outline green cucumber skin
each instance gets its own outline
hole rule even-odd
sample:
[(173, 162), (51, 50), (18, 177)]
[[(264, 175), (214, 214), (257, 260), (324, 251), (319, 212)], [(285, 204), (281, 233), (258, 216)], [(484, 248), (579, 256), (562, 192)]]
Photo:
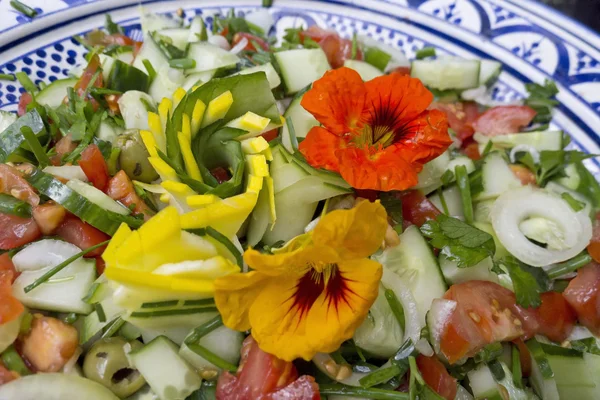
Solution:
[(1, 133), (0, 134), (0, 163), (6, 162), (9, 156), (19, 148), (26, 140), (20, 130), (21, 128), (26, 126), (31, 128), (34, 133), (38, 136), (45, 131), (45, 126), (43, 121), (37, 110), (33, 109), (18, 119)]
[(123, 92), (134, 90), (141, 91), (145, 93), (148, 91), (150, 80), (147, 74), (135, 67), (127, 64), (119, 60), (116, 60), (112, 68), (109, 81), (110, 83), (110, 89), (116, 90), (125, 93)]

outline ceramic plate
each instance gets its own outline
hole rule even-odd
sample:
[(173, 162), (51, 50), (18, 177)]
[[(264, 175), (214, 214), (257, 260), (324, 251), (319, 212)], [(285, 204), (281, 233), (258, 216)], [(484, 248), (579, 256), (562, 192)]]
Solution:
[[(572, 148), (600, 154), (600, 136), (597, 130), (600, 126), (600, 35), (534, 1), (526, 0), (338, 0), (320, 1), (276, 0), (270, 10), (276, 21), (274, 34), (281, 35), (287, 27), (315, 25), (336, 29), (342, 36), (351, 37), (354, 32), (371, 36), (401, 49), (411, 58), (424, 46), (434, 46), (441, 53), (470, 57), (497, 59), (504, 64), (504, 71), (493, 90), (495, 100), (509, 102), (524, 97), (526, 83), (553, 79), (561, 89), (558, 99), (561, 103), (553, 121), (554, 127), (569, 133), (572, 138)], [(39, 14), (33, 21), (19, 15), (4, 1), (0, 2), (0, 73), (28, 72), (34, 81), (49, 82), (66, 77), (72, 67), (82, 62), (85, 49), (71, 37), (103, 26), (105, 13), (111, 13), (114, 20), (124, 26), (128, 35), (137, 39), (141, 39), (139, 0), (28, 0), (27, 4), (37, 9)], [(188, 0), (182, 1), (143, 1), (144, 8), (151, 12), (171, 14), (181, 7), (189, 19), (202, 14), (209, 22), (214, 14), (228, 12), (233, 7), (237, 13), (242, 14), (260, 7), (260, 0)], [(15, 109), (22, 89), (16, 82), (0, 82), (0, 109)], [(600, 178), (600, 160), (587, 160), (588, 167)]]

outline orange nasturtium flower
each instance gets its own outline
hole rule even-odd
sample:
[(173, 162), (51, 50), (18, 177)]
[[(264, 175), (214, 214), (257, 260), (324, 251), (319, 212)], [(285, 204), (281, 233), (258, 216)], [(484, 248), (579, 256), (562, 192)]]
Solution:
[(353, 209), (332, 211), (321, 218), (314, 230), (293, 239), (284, 247), (272, 254), (264, 254), (252, 249), (245, 251), (244, 258), (253, 271), (246, 273), (235, 273), (215, 280), (215, 301), (226, 326), (239, 331), (251, 330), (261, 349), (287, 361), (302, 357), (308, 361), (318, 352), (330, 353), (338, 349), (342, 342), (352, 337), (356, 328), (362, 323), (377, 296), (382, 270), (381, 264), (367, 258), (380, 247), (387, 228), (387, 218), (385, 210), (380, 204), (363, 201)]
[(301, 105), (323, 125), (313, 127), (299, 146), (300, 151), (312, 166), (338, 172), (349, 184), (358, 189), (371, 189), (383, 191), (404, 190), (418, 184), (417, 174), (421, 171), (424, 164), (442, 154), (452, 142), (448, 134), (447, 116), (439, 110), (427, 110), (433, 99), (433, 95), (423, 85), (420, 80), (396, 74), (379, 77), (364, 83), (358, 73), (346, 67), (327, 72), (303, 97)]

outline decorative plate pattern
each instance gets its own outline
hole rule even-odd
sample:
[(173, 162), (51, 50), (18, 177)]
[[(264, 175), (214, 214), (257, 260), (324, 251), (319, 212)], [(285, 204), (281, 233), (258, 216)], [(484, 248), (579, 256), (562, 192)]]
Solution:
[[(276, 20), (275, 33), (281, 35), (287, 27), (315, 24), (335, 29), (348, 38), (355, 32), (368, 35), (402, 49), (410, 59), (423, 46), (434, 46), (442, 53), (470, 57), (499, 59), (504, 65), (504, 71), (493, 89), (493, 97), (499, 101), (511, 101), (523, 97), (525, 84), (532, 81), (541, 82), (547, 79), (555, 80), (561, 91), (558, 98), (561, 102), (552, 124), (572, 135), (572, 148), (600, 154), (600, 135), (595, 131), (600, 125), (600, 37), (586, 28), (530, 0), (331, 0), (327, 1), (277, 0), (270, 10)], [(110, 12), (114, 20), (126, 27), (127, 34), (133, 37), (141, 35), (137, 2), (130, 0), (29, 0), (28, 4), (38, 9), (40, 15), (32, 21), (9, 10), (7, 1), (0, 2), (0, 12), (7, 17), (0, 20), (0, 73), (27, 72), (35, 81), (48, 83), (67, 76), (72, 67), (82, 62), (85, 49), (71, 38), (103, 25), (105, 12)], [(200, 14), (209, 17), (217, 13), (227, 13), (232, 7), (241, 14), (260, 7), (260, 0), (201, 1), (154, 1), (143, 1), (147, 11), (170, 14), (182, 7), (188, 19)], [(0, 109), (15, 109), (22, 88), (16, 82), (0, 82)], [(600, 161), (588, 160), (588, 166), (600, 178)]]

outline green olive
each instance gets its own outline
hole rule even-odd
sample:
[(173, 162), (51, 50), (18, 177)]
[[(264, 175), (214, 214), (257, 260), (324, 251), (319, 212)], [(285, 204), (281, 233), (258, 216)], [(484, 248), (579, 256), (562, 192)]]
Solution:
[(114, 146), (121, 149), (119, 160), (120, 167), (131, 179), (149, 183), (157, 179), (158, 175), (148, 160), (149, 154), (142, 140), (138, 130), (127, 130), (115, 139)]
[(118, 396), (122, 398), (130, 396), (144, 386), (146, 382), (143, 376), (130, 363), (127, 357), (125, 347), (131, 346), (131, 350), (135, 350), (143, 346), (140, 342), (135, 340), (129, 342), (122, 338), (118, 337), (100, 339), (93, 345), (85, 357), (83, 365), (83, 370), (84, 374), (87, 378), (95, 381), (105, 386)]

